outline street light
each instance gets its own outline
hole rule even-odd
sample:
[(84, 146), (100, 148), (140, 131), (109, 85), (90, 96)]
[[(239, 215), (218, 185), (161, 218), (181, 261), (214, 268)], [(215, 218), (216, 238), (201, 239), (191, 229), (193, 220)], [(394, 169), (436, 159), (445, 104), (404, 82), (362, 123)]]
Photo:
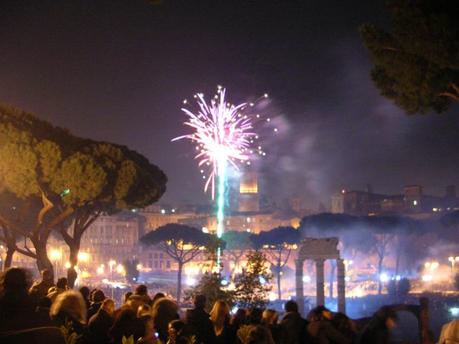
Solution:
[(455, 256), (450, 256), (448, 259), (451, 264), (451, 271), (453, 275), (455, 271), (455, 264), (458, 263), (459, 263), (459, 256), (453, 257)]
[(59, 259), (60, 261), (62, 257), (62, 253), (60, 250), (56, 249), (51, 249), (50, 252), (50, 258), (52, 262), (53, 260), (55, 272), (56, 275), (59, 275), (58, 266)]

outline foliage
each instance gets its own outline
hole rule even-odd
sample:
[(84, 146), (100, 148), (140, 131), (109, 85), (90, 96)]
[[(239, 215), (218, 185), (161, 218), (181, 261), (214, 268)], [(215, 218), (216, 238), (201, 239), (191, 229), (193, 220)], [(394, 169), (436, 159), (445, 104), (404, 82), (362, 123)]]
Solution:
[(390, 297), (396, 297), (397, 295), (397, 282), (393, 279), (392, 279), (388, 282), (387, 287), (387, 292)]
[(276, 275), (277, 280), (278, 298), (282, 300), (281, 287), (281, 276), (283, 267), (287, 264), (291, 254), (292, 249), (292, 245), (297, 244), (300, 240), (300, 234), (298, 230), (292, 227), (278, 227), (268, 231), (264, 231), (250, 237), (251, 239), (257, 249), (264, 249), (268, 256), (267, 259), (269, 262)]
[(398, 281), (394, 280), (395, 279), (390, 280), (387, 286), (387, 290), (389, 295), (393, 297), (400, 296), (407, 296), (409, 293), (411, 289), (411, 284), (408, 278), (403, 278)]
[(169, 256), (178, 263), (177, 284), (177, 299), (180, 303), (181, 297), (181, 283), (183, 266), (192, 260), (201, 253), (203, 247), (210, 244), (213, 240), (213, 235), (205, 233), (196, 228), (185, 225), (172, 223), (162, 226), (157, 229), (146, 234), (139, 240), (146, 245), (157, 245)]
[(403, 278), (399, 281), (398, 282), (398, 295), (403, 296), (404, 296), (408, 295), (411, 289), (411, 284), (409, 279), (407, 278)]
[(244, 231), (228, 231), (223, 233), (222, 240), (224, 240), (226, 247), (225, 255), (226, 253), (234, 264), (231, 273), (232, 276), (238, 266), (240, 261), (247, 251), (253, 248), (253, 244), (251, 238), (250, 240), (251, 234)]
[(270, 283), (272, 276), (268, 271), (267, 264), (267, 260), (264, 254), (258, 251), (251, 251), (247, 256), (247, 264), (242, 270), (241, 274), (237, 275), (235, 279), (235, 303), (240, 308), (264, 308), (269, 301), (268, 298), (268, 294), (271, 290)]
[(447, 110), (452, 101), (459, 102), (459, 2), (455, 1), (420, 0), (393, 0), (388, 2), (388, 7), (391, 17), (391, 31), (387, 32), (370, 24), (363, 25), (360, 29), (364, 42), (369, 52), (374, 65), (371, 74), (372, 78), (382, 95), (392, 100), (409, 114), (423, 113), (431, 109), (439, 113)]
[(185, 292), (185, 300), (192, 301), (196, 295), (206, 295), (206, 308), (208, 312), (217, 300), (223, 300), (227, 302), (230, 306), (234, 303), (234, 292), (226, 289), (223, 284), (225, 283), (220, 273), (216, 273), (206, 272), (201, 278), (197, 285)]
[(138, 259), (134, 258), (135, 259), (127, 259), (123, 262), (123, 266), (126, 273), (125, 277), (128, 283), (135, 283), (138, 281), (139, 275), (138, 265), (139, 263)]
[(0, 199), (9, 198), (14, 207), (0, 208), (0, 224), (2, 228), (29, 239), (34, 249), (15, 246), (14, 249), (37, 260), (39, 268), (53, 268), (46, 254), (46, 243), (52, 231), (58, 231), (70, 249), (70, 262), (72, 266), (76, 265), (81, 238), (84, 232), (101, 213), (113, 213), (120, 210), (146, 206), (156, 201), (165, 191), (166, 177), (162, 171), (139, 154), (119, 145), (75, 137), (66, 130), (52, 125), (28, 113), (12, 108), (0, 106)]

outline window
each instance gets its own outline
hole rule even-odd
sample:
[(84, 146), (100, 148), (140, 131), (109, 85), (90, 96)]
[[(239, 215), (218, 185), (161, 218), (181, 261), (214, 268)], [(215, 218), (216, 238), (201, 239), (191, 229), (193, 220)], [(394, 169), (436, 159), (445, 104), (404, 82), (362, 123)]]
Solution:
[(158, 267), (158, 261), (154, 261), (154, 268), (157, 269)]
[(159, 256), (160, 259), (163, 259), (164, 258), (163, 253), (160, 253)]
[(158, 253), (154, 253), (154, 258), (157, 259), (158, 259)]
[(169, 269), (171, 268), (171, 265), (169, 260), (167, 261), (166, 262), (166, 268)]

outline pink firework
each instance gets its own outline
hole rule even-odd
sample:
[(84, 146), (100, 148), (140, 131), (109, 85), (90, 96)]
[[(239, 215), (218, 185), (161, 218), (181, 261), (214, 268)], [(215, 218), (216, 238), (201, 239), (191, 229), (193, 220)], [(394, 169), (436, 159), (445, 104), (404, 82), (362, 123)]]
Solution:
[(243, 103), (236, 106), (226, 102), (225, 97), (225, 89), (219, 88), (217, 94), (208, 104), (205, 100), (202, 94), (195, 95), (199, 109), (196, 114), (185, 108), (181, 108), (189, 118), (184, 124), (192, 128), (194, 132), (189, 134), (178, 137), (172, 140), (189, 139), (197, 144), (196, 149), (198, 152), (195, 157), (198, 161), (198, 166), (208, 166), (209, 170), (209, 174), (204, 187), (205, 192), (211, 186), (212, 199), (214, 199), (215, 193), (215, 181), (217, 177), (224, 179), (226, 176), (226, 166), (228, 163), (238, 169), (238, 163), (249, 160), (250, 154), (249, 148), (256, 135), (252, 130), (253, 126), (250, 116), (243, 113), (247, 103)]

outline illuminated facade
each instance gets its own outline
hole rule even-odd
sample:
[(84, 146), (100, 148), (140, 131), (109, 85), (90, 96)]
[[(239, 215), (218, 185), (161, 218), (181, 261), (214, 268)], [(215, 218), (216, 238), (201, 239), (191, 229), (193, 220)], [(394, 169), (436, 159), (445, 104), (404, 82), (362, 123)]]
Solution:
[(260, 209), (259, 191), (258, 184), (258, 175), (254, 172), (246, 172), (240, 176), (240, 180), (238, 200), (238, 212), (258, 212)]

